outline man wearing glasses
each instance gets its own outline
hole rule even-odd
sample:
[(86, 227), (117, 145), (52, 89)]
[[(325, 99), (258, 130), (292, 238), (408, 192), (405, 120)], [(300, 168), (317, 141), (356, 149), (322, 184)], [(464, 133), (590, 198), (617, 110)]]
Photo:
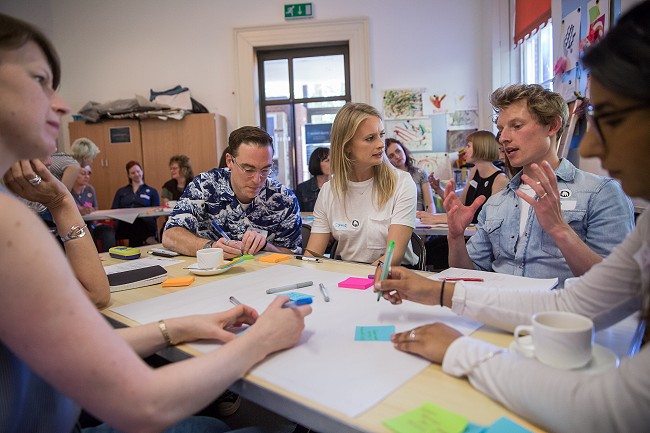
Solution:
[(497, 115), (498, 140), (503, 147), (510, 166), (522, 168), (502, 191), (489, 198), (479, 215), (476, 234), (465, 244), (464, 231), (471, 221), (473, 213), (486, 200), (480, 196), (471, 206), (464, 206), (453, 191), (453, 185), (444, 200), (448, 214), (449, 266), (483, 270), (537, 278), (558, 278), (561, 287), (567, 278), (581, 275), (609, 254), (633, 228), (633, 206), (617, 182), (610, 178), (595, 175), (578, 169), (568, 161), (557, 156), (557, 142), (568, 120), (568, 108), (561, 96), (538, 85), (517, 84), (498, 89), (489, 98)]
[(261, 250), (290, 253), (301, 253), (301, 221), (297, 199), (292, 191), (268, 176), (272, 172), (273, 140), (266, 132), (256, 127), (246, 126), (233, 131), (230, 135), (226, 160), (227, 168), (216, 168), (198, 175), (186, 188), (169, 218), (163, 234), (163, 246), (185, 255), (194, 256), (199, 249), (214, 247), (222, 248), (227, 259), (242, 254), (253, 254)]

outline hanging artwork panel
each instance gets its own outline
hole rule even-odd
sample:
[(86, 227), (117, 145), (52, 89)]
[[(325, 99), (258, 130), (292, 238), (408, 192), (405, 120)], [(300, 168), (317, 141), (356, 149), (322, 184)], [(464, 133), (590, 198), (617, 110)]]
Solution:
[(401, 119), (419, 117), (423, 117), (422, 98), (425, 89), (398, 89), (394, 90), (385, 90), (383, 98), (384, 119)]
[(432, 143), (432, 123), (430, 118), (411, 118), (413, 119), (395, 120), (385, 120), (385, 129), (387, 137), (398, 139), (412, 152), (432, 151), (433, 147)]

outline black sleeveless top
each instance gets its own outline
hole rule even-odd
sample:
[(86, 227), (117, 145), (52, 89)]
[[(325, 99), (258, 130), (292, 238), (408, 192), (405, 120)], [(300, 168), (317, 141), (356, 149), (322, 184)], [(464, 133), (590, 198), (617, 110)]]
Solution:
[[(502, 171), (497, 171), (487, 178), (480, 177), (478, 170), (477, 170), (469, 185), (465, 201), (465, 205), (467, 206), (471, 205), (476, 198), (482, 195), (486, 197), (486, 199), (490, 197), (492, 192), (492, 188), (494, 181), (498, 175), (502, 174)], [(476, 224), (482, 206), (481, 205), (474, 215), (472, 223)]]

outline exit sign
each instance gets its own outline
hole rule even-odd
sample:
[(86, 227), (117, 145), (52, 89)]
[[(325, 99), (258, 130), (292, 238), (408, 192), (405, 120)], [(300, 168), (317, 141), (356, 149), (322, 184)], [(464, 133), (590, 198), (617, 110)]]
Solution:
[(284, 4), (284, 15), (285, 19), (294, 19), (313, 18), (313, 12), (312, 3), (303, 3), (299, 4)]

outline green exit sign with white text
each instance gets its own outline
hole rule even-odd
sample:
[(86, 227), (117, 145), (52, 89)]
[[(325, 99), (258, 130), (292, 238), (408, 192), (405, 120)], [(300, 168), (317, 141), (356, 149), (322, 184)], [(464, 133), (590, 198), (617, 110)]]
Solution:
[(284, 4), (284, 14), (285, 20), (292, 19), (296, 19), (313, 18), (313, 10), (312, 3), (302, 3), (300, 4)]

